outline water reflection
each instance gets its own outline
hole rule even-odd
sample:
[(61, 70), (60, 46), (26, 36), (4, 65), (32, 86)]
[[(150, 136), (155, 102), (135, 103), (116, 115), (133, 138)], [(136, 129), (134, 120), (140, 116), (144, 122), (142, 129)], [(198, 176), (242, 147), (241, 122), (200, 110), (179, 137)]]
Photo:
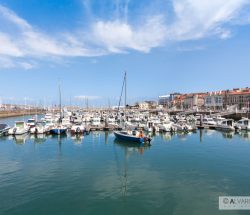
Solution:
[[(236, 141), (232, 141), (233, 144), (220, 144), (228, 142), (221, 132), (212, 131), (213, 135), (207, 130), (199, 130), (196, 135), (192, 133), (184, 135), (166, 133), (155, 136), (151, 147), (129, 142), (114, 140), (114, 133), (104, 132), (96, 132), (92, 135), (60, 136), (55, 135), (41, 136), (30, 135), (26, 138), (30, 140), (20, 147), (13, 147), (13, 136), (0, 138), (1, 154), (0, 182), (2, 192), (0, 196), (4, 203), (0, 210), (0, 214), (21, 214), (57, 214), (64, 210), (65, 214), (70, 211), (74, 214), (98, 214), (102, 213), (109, 214), (113, 211), (121, 211), (121, 215), (127, 212), (131, 214), (141, 213), (154, 215), (156, 210), (160, 214), (191, 214), (195, 211), (199, 214), (219, 214), (217, 200), (219, 195), (228, 195), (235, 193), (242, 195), (249, 193), (249, 155), (250, 141), (244, 141), (240, 138), (249, 139), (249, 132), (241, 132), (237, 134), (233, 134)], [(36, 210), (44, 206), (44, 202), (53, 202), (52, 207), (45, 207), (45, 210)], [(45, 145), (33, 148), (33, 143), (36, 141)], [(198, 146), (192, 143), (197, 143), (199, 139), (205, 143), (211, 143)], [(187, 138), (183, 145), (175, 144), (180, 142), (180, 138)], [(96, 147), (89, 147), (91, 143), (93, 145), (100, 139)], [(81, 147), (76, 147), (72, 144), (82, 144)], [(60, 153), (59, 147), (62, 147), (63, 153)], [(192, 192), (196, 189), (200, 192)]]
[(167, 132), (163, 132), (165, 133), (161, 133), (160, 135), (162, 139), (168, 142), (171, 141), (174, 134), (175, 133)]
[(221, 133), (224, 138), (227, 139), (232, 139), (234, 137), (235, 133), (236, 132), (231, 131), (233, 132), (224, 132), (222, 131)]
[[(125, 141), (115, 139), (114, 142), (114, 151), (117, 169), (117, 173), (120, 178), (121, 187), (120, 188), (120, 192), (123, 197), (125, 197), (128, 195), (129, 185), (130, 185), (129, 182), (128, 175), (129, 177), (128, 171), (129, 173), (129, 160), (131, 156), (138, 154), (143, 155), (146, 150), (149, 150), (151, 145), (149, 144), (141, 144)], [(116, 149), (116, 146), (118, 146), (122, 148), (124, 152), (122, 164), (120, 166), (120, 161), (119, 156)]]
[(240, 137), (246, 139), (250, 140), (250, 131), (241, 131), (238, 133)]
[(47, 135), (43, 134), (32, 134), (31, 136), (30, 134), (30, 139), (34, 141), (34, 143), (38, 144), (42, 144), (42, 143), (46, 142), (46, 141), (48, 137)]
[(79, 145), (81, 145), (83, 143), (84, 135), (82, 134), (74, 134), (76, 135), (72, 135), (71, 138), (72, 139), (74, 144)]
[(125, 150), (126, 155), (129, 155), (135, 152), (137, 153), (144, 154), (145, 150), (146, 150), (150, 149), (151, 145), (149, 144), (141, 144), (125, 141), (115, 139), (114, 141), (114, 145), (115, 144), (121, 147)]
[[(49, 140), (53, 141), (58, 143), (59, 148), (63, 142), (63, 141), (67, 141), (71, 140), (72, 144), (81, 145), (85, 138), (89, 136), (92, 140), (92, 144), (100, 144), (104, 142), (106, 145), (113, 144), (113, 138), (114, 136), (112, 132), (95, 131), (86, 136), (82, 135), (72, 135), (68, 134), (60, 135), (54, 135), (36, 134), (38, 135), (31, 134), (27, 134), (11, 136), (4, 136), (0, 137), (0, 141), (10, 140), (15, 142), (17, 144), (25, 144), (28, 140), (32, 140), (35, 144), (42, 144)], [(250, 131), (228, 132), (204, 129), (200, 129), (195, 133), (198, 133), (197, 138), (199, 138), (199, 142), (202, 143), (205, 137), (216, 135), (220, 134), (224, 139), (233, 139), (234, 137), (238, 137), (243, 138), (250, 141)], [(172, 142), (174, 137), (176, 137), (181, 141), (187, 141), (188, 137), (194, 135), (194, 132), (186, 133), (174, 133), (166, 132), (164, 133), (155, 134), (153, 137), (158, 138), (165, 142)], [(146, 147), (147, 150), (148, 146), (142, 146), (136, 143), (122, 141), (115, 139), (114, 143), (122, 147), (135, 148), (133, 149), (143, 154)]]
[(28, 140), (29, 134), (25, 133), (27, 134), (17, 135), (13, 136), (13, 140), (14, 140), (16, 144), (21, 144), (19, 145), (26, 144), (24, 143)]
[(202, 143), (203, 137), (203, 129), (200, 129), (199, 131), (200, 143)]

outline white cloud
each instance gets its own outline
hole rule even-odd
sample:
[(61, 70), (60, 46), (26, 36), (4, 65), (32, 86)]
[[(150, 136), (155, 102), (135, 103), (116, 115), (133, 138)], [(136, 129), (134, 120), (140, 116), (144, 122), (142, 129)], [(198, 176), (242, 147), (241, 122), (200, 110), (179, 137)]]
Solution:
[[(127, 53), (131, 50), (147, 53), (153, 48), (163, 46), (168, 43), (183, 41), (196, 40), (211, 37), (217, 37), (221, 39), (225, 39), (230, 38), (233, 34), (228, 24), (233, 23), (238, 23), (234, 20), (239, 20), (242, 24), (245, 20), (239, 19), (242, 8), (250, 2), (249, 0), (172, 0), (173, 8), (171, 20), (167, 10), (163, 15), (162, 10), (155, 8), (153, 14), (135, 13), (130, 13), (129, 6), (131, 1), (127, 0), (114, 1), (116, 11), (109, 13), (114, 16), (110, 18), (95, 18), (91, 10), (91, 1), (84, 1), (86, 11), (91, 17), (88, 24), (89, 27), (85, 29), (77, 29), (71, 33), (60, 32), (56, 34), (47, 33), (32, 25), (9, 9), (0, 5), (0, 61), (4, 64), (0, 66), (5, 68), (20, 67), (26, 69), (32, 69), (35, 65), (29, 61), (37, 61), (47, 59), (51, 59), (80, 56), (80, 57), (99, 56), (115, 53)], [(249, 23), (248, 19), (245, 23)]]
[(128, 49), (132, 49), (143, 52), (149, 52), (151, 48), (159, 46), (163, 42), (165, 38), (165, 26), (163, 25), (163, 21), (161, 16), (156, 17), (152, 17), (144, 22), (146, 23), (139, 27), (134, 27), (128, 23), (122, 22), (118, 20), (112, 21), (106, 21), (108, 22), (100, 21), (96, 22), (93, 27), (93, 34), (96, 41), (102, 46), (106, 48), (109, 52), (114, 53), (123, 53)]
[(34, 64), (33, 64), (26, 62), (20, 62), (19, 65), (26, 70), (29, 70), (34, 68), (35, 67)]
[(3, 55), (8, 55), (13, 57), (28, 56), (38, 56), (36, 57), (45, 56), (98, 56), (104, 54), (99, 49), (95, 50), (86, 48), (84, 42), (80, 38), (77, 38), (72, 35), (63, 35), (63, 34), (51, 36), (47, 34), (40, 32), (32, 27), (28, 22), (23, 19), (19, 17), (12, 11), (0, 5), (0, 11), (1, 15), (0, 18), (10, 26), (8, 27), (13, 29), (13, 32), (4, 33), (0, 33), (0, 43), (1, 41), (0, 54)]
[(225, 38), (225, 32), (227, 32), (227, 36), (229, 36), (229, 30), (219, 31), (218, 32), (218, 28), (229, 22), (239, 14), (240, 10), (247, 4), (249, 4), (249, 0), (186, 0), (173, 0), (174, 11), (176, 16), (176, 21), (171, 25), (169, 33), (171, 39), (176, 40), (189, 40), (198, 39), (211, 36), (218, 34), (220, 38)]
[(9, 56), (18, 57), (23, 56), (23, 54), (22, 52), (19, 48), (15, 43), (15, 42), (11, 40), (9, 36), (7, 34), (3, 33), (0, 32), (0, 55)]
[(28, 30), (33, 28), (23, 19), (17, 16), (14, 12), (7, 8), (1, 5), (0, 6), (0, 12), (5, 19), (11, 22), (20, 28), (23, 29)]

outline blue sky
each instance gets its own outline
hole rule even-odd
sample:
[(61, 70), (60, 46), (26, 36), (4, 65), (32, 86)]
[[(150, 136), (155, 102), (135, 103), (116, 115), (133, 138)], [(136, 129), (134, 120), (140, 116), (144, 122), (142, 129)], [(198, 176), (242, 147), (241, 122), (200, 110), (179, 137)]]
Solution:
[(109, 99), (111, 104), (115, 105), (120, 94), (123, 74), (126, 69), (128, 76), (128, 101), (132, 103), (137, 100), (150, 99), (156, 99), (160, 95), (172, 92), (188, 92), (209, 91), (249, 86), (250, 60), (250, 0), (244, 0), (133, 0), (42, 0), (29, 0), (25, 1), (13, 0), (0, 0), (0, 97), (2, 102), (24, 103), (25, 98), (28, 103), (43, 103), (50, 104), (58, 101), (58, 81), (61, 85), (64, 103), (84, 105), (84, 98), (88, 97), (91, 105), (107, 105)]

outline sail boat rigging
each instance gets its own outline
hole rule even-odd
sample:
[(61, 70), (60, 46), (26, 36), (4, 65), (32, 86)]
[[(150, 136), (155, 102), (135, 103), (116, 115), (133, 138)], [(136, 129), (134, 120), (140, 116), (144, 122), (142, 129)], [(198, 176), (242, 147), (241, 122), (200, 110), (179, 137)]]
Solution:
[(58, 122), (58, 124), (54, 126), (51, 130), (51, 133), (54, 134), (58, 135), (65, 134), (66, 134), (67, 129), (66, 127), (62, 125), (62, 117), (63, 119), (62, 111), (61, 96), (61, 92), (60, 83), (58, 88), (59, 92), (59, 102), (60, 114)]
[[(123, 130), (119, 131), (115, 131), (114, 133), (116, 138), (119, 139), (123, 140), (128, 141), (134, 142), (142, 144), (150, 144), (151, 138), (146, 136), (142, 133), (142, 131), (139, 132), (137, 131), (126, 130), (124, 126)], [(119, 113), (119, 109), (121, 101), (121, 100), (123, 93), (123, 88), (125, 88), (125, 96), (124, 100), (125, 104), (124, 109), (124, 118), (126, 123), (126, 109), (127, 103), (126, 105), (127, 99), (127, 79), (127, 73), (125, 72), (123, 81), (122, 90), (119, 102), (118, 111)]]

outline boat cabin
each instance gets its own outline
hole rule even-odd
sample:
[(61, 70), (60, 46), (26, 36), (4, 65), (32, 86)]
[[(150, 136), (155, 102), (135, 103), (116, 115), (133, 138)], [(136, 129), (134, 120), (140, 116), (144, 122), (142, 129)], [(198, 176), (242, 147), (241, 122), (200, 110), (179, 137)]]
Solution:
[(231, 126), (232, 128), (234, 121), (235, 120), (229, 119), (225, 119), (227, 120), (223, 120), (221, 124), (225, 126)]
[(249, 121), (250, 121), (249, 119), (245, 118), (246, 119), (242, 119), (238, 121), (239, 126), (240, 125), (244, 125), (246, 126), (250, 125)]
[(16, 121), (15, 123), (15, 127), (18, 128), (24, 128), (25, 124), (25, 122), (23, 121)]

